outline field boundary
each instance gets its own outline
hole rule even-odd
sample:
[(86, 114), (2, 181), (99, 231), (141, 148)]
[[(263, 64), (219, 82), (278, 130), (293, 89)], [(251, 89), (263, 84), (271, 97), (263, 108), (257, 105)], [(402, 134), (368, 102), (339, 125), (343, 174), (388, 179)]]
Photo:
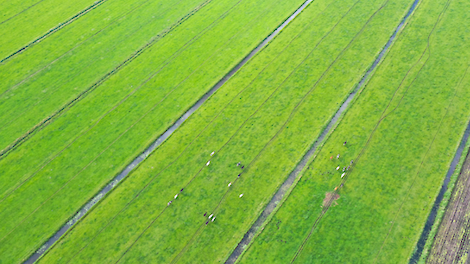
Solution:
[(201, 9), (213, 0), (207, 0), (202, 3), (169, 27), (154, 37), (147, 43), (136, 51), (129, 57), (93, 84), (87, 89), (82, 92), (74, 99), (68, 102), (57, 111), (37, 124), (32, 128), (0, 152), (0, 160), (6, 157), (10, 152), (18, 147), (33, 135), (41, 130), (51, 123), (69, 109), (92, 92), (109, 78), (118, 72), (156, 43)]
[(2, 64), (8, 60), (23, 52), (41, 41), (51, 35), (68, 25), (77, 20), (92, 10), (96, 8), (108, 0), (99, 0), (94, 3), (85, 9), (81, 11), (77, 14), (67, 20), (66, 21), (51, 29), (43, 35), (37, 38), (28, 44), (19, 49), (1, 60), (0, 59), (0, 64)]

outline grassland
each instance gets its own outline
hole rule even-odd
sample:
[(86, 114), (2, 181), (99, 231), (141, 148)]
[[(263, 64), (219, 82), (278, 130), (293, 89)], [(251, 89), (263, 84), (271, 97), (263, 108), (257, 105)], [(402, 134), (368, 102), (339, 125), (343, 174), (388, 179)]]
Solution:
[[(468, 83), (469, 77), (464, 75), (469, 64), (470, 54), (468, 46), (469, 31), (462, 26), (470, 19), (464, 10), (469, 9), (466, 1), (422, 1), (411, 21), (399, 38), (386, 59), (378, 69), (358, 99), (335, 130), (283, 205), (247, 251), (240, 263), (342, 263), (349, 262), (376, 263), (402, 263), (407, 261), (411, 255), (448, 167), (468, 121), (469, 97)], [(335, 168), (348, 166), (354, 160), (352, 168), (342, 180)], [(324, 200), (328, 193), (339, 194), (339, 200)], [(330, 157), (339, 153), (341, 158), (330, 161)]]
[(22, 259), (35, 249), (56, 230), (88, 199), (118, 172), (199, 98), (218, 80), (274, 29), (279, 23), (299, 6), (302, 1), (220, 1), (206, 6), (128, 65), (101, 85), (93, 92), (0, 161), (3, 164), (15, 164), (15, 166), (0, 166), (5, 179), (2, 183), (1, 220), (0, 227), (1, 239), (0, 254), (7, 262), (15, 262)]
[(95, 1), (91, 0), (78, 0), (65, 4), (61, 1), (55, 0), (33, 1), (29, 0), (25, 1), (20, 1), (14, 0), (2, 3), (0, 22), (0, 33), (2, 37), (0, 40), (0, 60), (1, 60), (38, 38), (60, 24), (69, 19), (93, 5)]
[[(356, 1), (315, 1), (272, 43), (227, 83), (166, 142), (158, 149), (125, 181), (100, 204), (42, 259), (43, 263), (70, 262), (86, 263), (93, 262), (145, 262), (162, 263), (176, 261), (198, 263), (217, 262), (225, 259), (274, 192), (312, 143), (378, 54), (411, 3), (407, 1), (391, 1), (382, 7), (383, 1), (366, 2)], [(204, 212), (216, 214), (217, 220), (206, 227)], [(246, 166), (242, 171), (235, 165), (239, 160)], [(176, 193), (179, 197), (168, 207), (167, 202), (173, 199)], [(210, 166), (204, 166), (210, 158)], [(214, 157), (209, 155), (214, 150)]]
[(42, 121), (49, 117), (58, 115), (73, 102), (80, 100), (83, 95), (93, 90), (108, 73), (113, 72), (124, 62), (134, 58), (135, 51), (157, 41), (171, 29), (181, 23), (181, 19), (198, 10), (208, 0), (185, 0), (163, 1), (133, 0), (135, 1), (115, 1), (104, 4), (92, 12), (23, 54), (1, 66), (0, 76), (4, 80), (0, 86), (0, 111), (5, 116), (0, 121), (0, 149), (4, 150), (32, 132), (43, 126)]

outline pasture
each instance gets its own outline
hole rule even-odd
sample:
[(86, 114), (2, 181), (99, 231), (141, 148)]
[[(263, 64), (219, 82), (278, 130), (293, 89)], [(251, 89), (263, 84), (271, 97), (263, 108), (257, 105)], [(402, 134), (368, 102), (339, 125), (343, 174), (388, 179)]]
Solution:
[[(470, 76), (467, 74), (470, 60), (469, 4), (459, 0), (420, 0), (415, 11), (412, 0), (130, 0), (81, 1), (65, 4), (51, 0), (13, 1), (0, 8), (0, 31), (8, 37), (0, 41), (0, 263), (23, 263), (85, 204), (195, 104), (240, 62), (303, 4), (308, 4), (280, 33), (238, 70), (192, 115), (37, 260), (40, 263), (224, 263), (315, 142), (320, 146), (237, 260), (240, 263), (407, 263), (413, 251), (470, 116)], [(346, 111), (337, 122), (333, 117), (354, 91), (357, 91)], [(386, 44), (411, 8), (412, 11), (389, 48)], [(324, 141), (316, 142), (328, 125), (334, 125)], [(373, 63), (385, 48), (385, 55), (378, 64)]]

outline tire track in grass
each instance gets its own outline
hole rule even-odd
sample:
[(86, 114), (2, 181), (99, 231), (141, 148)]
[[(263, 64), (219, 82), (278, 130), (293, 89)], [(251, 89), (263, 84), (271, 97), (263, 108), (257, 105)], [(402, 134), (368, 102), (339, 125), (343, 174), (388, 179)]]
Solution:
[(28, 44), (19, 49), (1, 60), (0, 59), (0, 64), (1, 64), (12, 58), (17, 55), (23, 52), (29, 48), (35, 45), (46, 38), (51, 35), (70, 24), (85, 15), (89, 12), (106, 2), (107, 0), (98, 0), (88, 7), (64, 22), (53, 28), (43, 35), (37, 38)]
[[(208, 92), (201, 98), (183, 115), (164, 133), (140, 155), (132, 162), (118, 175), (107, 185), (92, 199), (84, 205), (72, 219), (63, 226), (41, 247), (24, 263), (33, 263), (47, 251), (52, 246), (70, 229), (85, 216), (88, 211), (96, 204), (138, 165), (154, 150), (160, 145), (190, 116), (216, 91), (245, 64), (262, 49), (276, 36), (277, 36), (284, 27), (293, 20), (294, 16), (291, 16), (263, 41), (238, 64), (226, 75)], [(295, 16), (300, 13), (297, 9)], [(307, 0), (308, 4), (314, 0)]]
[(41, 0), (32, 5), (26, 8), (14, 15), (1, 22), (0, 23), (1, 26), (3, 24), (14, 18), (30, 9), (35, 6), (44, 1), (45, 0)]
[[(400, 99), (396, 107), (389, 112), (390, 113), (385, 114), (404, 82), (414, 67), (419, 64), (419, 63), (429, 49), (429, 44), (430, 38), (436, 27), (439, 21), (441, 16), (446, 9), (447, 5), (439, 15), (438, 20), (434, 25), (428, 37), (427, 45), (425, 49), (418, 60), (407, 72), (397, 88), (388, 104), (384, 110), (381, 117), (372, 132), (367, 141), (365, 145), (352, 165), (348, 173), (346, 174), (338, 187), (338, 189), (333, 191), (334, 194), (338, 194), (338, 193), (346, 182), (350, 173), (358, 162), (360, 158), (369, 144), (374, 134), (378, 127), (384, 119), (395, 111), (401, 103), (404, 97), (409, 89), (416, 79), (419, 74), (426, 64), (429, 58), (429, 56), (420, 69), (415, 77), (405, 90), (404, 94)], [(315, 221), (310, 231), (307, 236), (302, 243), (291, 261), (292, 264), (297, 258), (302, 251), (306, 243), (312, 234), (318, 224), (330, 207), (333, 202), (336, 195), (332, 195), (332, 197), (326, 201), (326, 203), (317, 219)], [(402, 23), (411, 15), (414, 9), (420, 0), (415, 0), (415, 2), (407, 15)], [(375, 260), (376, 261), (379, 254), (380, 254), (380, 249)], [(448, 4), (450, 0), (447, 1)]]
[[(6, 157), (10, 152), (18, 147), (30, 138), (34, 134), (43, 129), (85, 97), (92, 92), (108, 79), (130, 63), (139, 56), (172, 31), (206, 5), (213, 0), (207, 0), (201, 4), (168, 28), (164, 30), (156, 36), (152, 38), (149, 42), (135, 52), (128, 58), (84, 91), (80, 93), (77, 97), (67, 103), (57, 111), (50, 116), (46, 118), (32, 128), (27, 132), (17, 139), (11, 144), (0, 152), (0, 160)], [(37, 101), (33, 106), (38, 104), (41, 101)], [(13, 123), (16, 120), (12, 120)]]
[[(315, 21), (317, 17), (321, 15), (333, 2), (332, 2), (317, 16), (306, 26), (302, 29), (300, 33), (295, 36), (283, 49), (283, 50), (270, 61), (266, 65), (248, 85), (247, 85), (229, 101), (229, 103), (222, 108), (216, 115), (203, 129), (185, 148), (175, 159), (158, 173), (150, 179), (150, 181), (127, 203), (99, 232), (83, 247), (74, 256), (78, 254), (92, 242), (93, 242), (96, 237), (113, 222), (115, 218), (127, 208), (133, 201), (139, 197), (141, 193), (147, 189), (156, 177), (160, 175), (164, 171), (176, 162), (189, 148), (206, 130), (220, 115), (230, 104), (252, 84), (285, 50), (289, 47), (291, 43), (305, 31), (308, 27), (310, 25)], [(166, 208), (157, 216), (157, 220), (163, 212)], [(163, 140), (159, 142), (163, 144)], [(151, 153), (149, 151), (148, 155)]]
[[(1, 242), (29, 217), (37, 211), (45, 204), (50, 200), (58, 193), (62, 190), (74, 179), (97, 159), (112, 146), (123, 136), (138, 123), (144, 118), (158, 105), (163, 101), (181, 84), (187, 79), (203, 65), (201, 65), (176, 86), (162, 99), (122, 133), (110, 144), (92, 160), (53, 194), (49, 197), (38, 207), (31, 213), (22, 220), (14, 227), (12, 231), (5, 235), (0, 241)], [(111, 109), (103, 116), (90, 128), (79, 136), (80, 137), (84, 135), (94, 127), (108, 114), (114, 110), (131, 96), (139, 89), (143, 86), (160, 72), (164, 67), (163, 67), (155, 73), (145, 81), (145, 82), (135, 89), (116, 105)], [(208, 28), (204, 29), (202, 33), (196, 37), (190, 40), (187, 44), (191, 43), (194, 40), (201, 36), (209, 30), (215, 23), (214, 21)], [(216, 21), (226, 16), (226, 14), (239, 4), (243, 0), (240, 0), (231, 8), (220, 17)], [(0, 202), (2, 202), (7, 198), (17, 189), (27, 182), (27, 181), (21, 183), (21, 185), (17, 187), (6, 196)], [(54, 158), (56, 157), (78, 139), (78, 138), (68, 145), (57, 155)], [(216, 55), (218, 50), (217, 49), (206, 61)], [(32, 178), (39, 170), (34, 173), (35, 174), (28, 178), (28, 180)], [(230, 39), (227, 43), (231, 41), (236, 35)], [(44, 165), (41, 169), (45, 166), (53, 160)], [(170, 61), (166, 64), (168, 64), (172, 61)]]
[[(65, 56), (69, 54), (86, 42), (99, 34), (113, 25), (117, 22), (124, 17), (129, 15), (141, 7), (145, 4), (146, 4), (151, 1), (150, 0), (146, 0), (140, 4), (126, 13), (122, 14), (121, 16), (117, 17), (111, 22), (106, 26), (95, 33), (84, 40), (78, 43), (73, 47), (43, 67), (31, 74), (27, 76), (22, 80), (6, 90), (0, 94), (0, 98), (4, 96), (7, 93), (27, 81), (41, 72), (45, 69), (49, 67), (56, 62)], [(117, 44), (119, 45), (122, 41), (121, 41)]]

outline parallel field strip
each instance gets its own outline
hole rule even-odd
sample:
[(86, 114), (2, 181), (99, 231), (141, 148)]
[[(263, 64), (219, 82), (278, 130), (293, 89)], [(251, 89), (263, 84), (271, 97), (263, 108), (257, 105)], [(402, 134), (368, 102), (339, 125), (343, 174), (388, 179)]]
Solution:
[[(1, 147), (0, 160), (12, 150), (25, 141), (32, 135), (49, 124), (66, 110), (89, 94), (111, 76), (115, 74), (130, 62), (137, 58), (141, 53), (150, 48), (163, 37), (167, 35), (212, 0), (205, 1), (196, 1), (196, 6), (188, 11), (180, 10), (185, 13), (175, 15), (175, 22), (167, 21), (168, 27), (162, 28), (157, 36), (154, 32), (144, 33), (150, 27), (165, 27), (164, 23), (155, 25), (156, 19), (150, 18), (136, 29), (129, 32), (119, 41), (113, 41), (116, 38), (108, 33), (99, 35), (107, 40), (112, 42), (111, 46), (105, 46), (97, 52), (92, 48), (84, 46), (78, 54), (71, 54), (58, 63), (48, 65), (54, 67), (42, 73), (34, 79), (24, 79), (29, 82), (21, 82), (22, 86), (15, 86), (1, 97), (0, 107), (8, 119), (1, 120), (0, 137), (5, 140)], [(86, 64), (79, 59), (80, 53), (92, 53), (88, 56), (96, 57), (99, 51), (114, 54), (117, 47), (124, 47), (124, 55), (118, 54), (123, 60), (115, 63), (116, 58), (102, 62), (102, 57), (89, 60)], [(167, 9), (158, 10), (157, 18), (166, 13), (172, 16), (172, 6), (168, 3)], [(71, 66), (66, 64), (75, 59), (78, 64), (74, 66), (70, 73), (59, 73), (64, 69)], [(40, 93), (41, 84), (47, 81), (52, 82), (51, 86), (46, 88), (46, 93)], [(109, 65), (105, 69), (92, 73), (91, 69), (100, 65), (102, 68), (104, 63)], [(130, 43), (121, 43), (121, 41), (135, 41), (134, 38), (138, 38), (143, 45), (138, 45)], [(175, 0), (179, 5), (184, 4), (185, 0)], [(76, 80), (88, 76), (77, 85)], [(97, 45), (95, 40), (86, 44), (90, 45)], [(146, 8), (141, 8), (140, 12), (145, 12)], [(58, 75), (51, 80), (51, 76)], [(109, 26), (115, 25), (112, 22)], [(143, 34), (142, 37), (136, 34)], [(142, 5), (149, 2), (145, 1)], [(130, 45), (129, 49), (125, 47)], [(97, 37), (96, 33), (93, 37)], [(32, 59), (28, 57), (24, 59)], [(116, 25), (121, 26), (121, 23)]]

